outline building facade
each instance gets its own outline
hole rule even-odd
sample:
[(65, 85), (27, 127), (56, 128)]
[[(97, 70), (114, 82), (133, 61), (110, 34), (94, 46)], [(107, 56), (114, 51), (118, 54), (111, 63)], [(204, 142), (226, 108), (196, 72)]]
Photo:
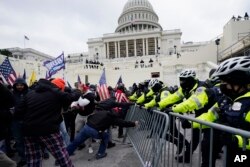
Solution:
[[(73, 53), (65, 56), (66, 62), (66, 69), (57, 73), (54, 77), (62, 77), (72, 84), (77, 81), (78, 74), (85, 82), (98, 83), (103, 68), (105, 68), (107, 81), (108, 85), (114, 86), (121, 75), (124, 83), (128, 86), (153, 77), (157, 78), (170, 85), (178, 84), (178, 75), (180, 71), (186, 68), (196, 69), (198, 78), (202, 80), (206, 79), (211, 68), (216, 67), (216, 64), (225, 59), (235, 56), (250, 55), (250, 22), (249, 18), (232, 18), (227, 22), (223, 28), (223, 33), (209, 41), (197, 42), (191, 42), (181, 43), (182, 33), (180, 29), (168, 30), (164, 30), (159, 22), (159, 18), (148, 0), (128, 0), (123, 9), (120, 16), (118, 16), (118, 23), (117, 27), (113, 33), (107, 33), (100, 37), (88, 39), (88, 52), (80, 53)], [(11, 48), (10, 50), (14, 56), (11, 61), (15, 69), (21, 73), (25, 68), (28, 76), (35, 70), (38, 74), (38, 78), (45, 77), (46, 70), (42, 63), (45, 60), (51, 60), (52, 57), (41, 52), (30, 49)], [(0, 63), (5, 58), (0, 55)]]

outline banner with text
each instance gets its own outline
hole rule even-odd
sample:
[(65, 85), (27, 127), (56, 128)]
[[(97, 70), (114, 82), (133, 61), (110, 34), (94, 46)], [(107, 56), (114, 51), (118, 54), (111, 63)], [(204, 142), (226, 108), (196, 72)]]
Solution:
[(46, 61), (42, 64), (48, 69), (48, 73), (47, 73), (49, 76), (50, 77), (58, 72), (59, 70), (64, 69), (65, 69), (64, 53), (62, 53), (62, 54), (53, 60), (49, 61)]

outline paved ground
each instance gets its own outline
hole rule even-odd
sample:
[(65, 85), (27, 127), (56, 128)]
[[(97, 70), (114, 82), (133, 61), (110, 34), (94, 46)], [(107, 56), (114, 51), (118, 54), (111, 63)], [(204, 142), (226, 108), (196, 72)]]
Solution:
[[(128, 141), (124, 144), (122, 143), (122, 139), (118, 139), (117, 136), (117, 129), (113, 129), (113, 142), (115, 142), (116, 146), (107, 150), (108, 155), (104, 158), (97, 160), (94, 157), (96, 152), (97, 152), (99, 146), (98, 142), (93, 144), (94, 153), (90, 154), (88, 153), (88, 149), (86, 148), (83, 149), (79, 151), (79, 150), (76, 151), (74, 156), (71, 157), (72, 160), (75, 167), (127, 167), (140, 167), (142, 166), (132, 146)], [(44, 160), (43, 163), (43, 167), (51, 167), (55, 166), (54, 163), (54, 159), (51, 155), (49, 160)], [(91, 159), (91, 161), (88, 160)]]
[[(113, 129), (113, 142), (116, 143), (116, 146), (109, 149), (107, 149), (107, 157), (97, 160), (94, 157), (99, 147), (99, 143), (93, 143), (93, 147), (94, 153), (90, 154), (89, 155), (87, 147), (81, 150), (76, 151), (74, 156), (71, 156), (71, 160), (72, 160), (75, 167), (142, 167), (138, 157), (135, 152), (132, 145), (128, 140), (123, 145), (122, 140), (124, 139), (117, 138), (117, 133), (118, 129), (116, 128), (117, 129)], [(49, 160), (43, 160), (43, 162), (42, 166), (45, 167), (55, 167), (54, 162), (55, 164), (55, 160), (51, 154)], [(16, 155), (13, 159), (17, 161), (19, 159)], [(88, 160), (91, 159), (90, 161)]]
[[(108, 155), (104, 158), (97, 160), (94, 157), (96, 152), (97, 152), (99, 145), (98, 143), (93, 143), (93, 145), (94, 153), (90, 154), (88, 153), (88, 149), (86, 148), (79, 150), (76, 151), (74, 156), (71, 156), (71, 158), (75, 167), (142, 167), (142, 166), (138, 157), (131, 143), (127, 140), (124, 144), (122, 143), (122, 139), (117, 138), (117, 133), (118, 129), (113, 129), (113, 142), (115, 142), (116, 146), (107, 150)], [(183, 166), (188, 167), (191, 165), (189, 164), (177, 164), (172, 153), (172, 151), (170, 151), (170, 162), (168, 164), (167, 156), (167, 154), (165, 154), (165, 158), (166, 162), (165, 163), (166, 167), (168, 166), (167, 164), (171, 166)], [(43, 167), (54, 167), (55, 165), (54, 164), (55, 160), (50, 154), (50, 158), (47, 160), (43, 160)], [(192, 166), (199, 166), (198, 163), (198, 149), (197, 149), (192, 158), (193, 162)], [(217, 160), (217, 164), (216, 166), (220, 167), (223, 165), (222, 164), (221, 160)], [(165, 166), (162, 164), (158, 166)], [(142, 140), (141, 139), (140, 143), (144, 141)], [(150, 164), (149, 166), (145, 166), (147, 167), (151, 167)], [(168, 150), (167, 147), (166, 145), (166, 150)], [(151, 140), (149, 139), (144, 139), (147, 140)], [(13, 158), (16, 159), (17, 161), (17, 158)]]

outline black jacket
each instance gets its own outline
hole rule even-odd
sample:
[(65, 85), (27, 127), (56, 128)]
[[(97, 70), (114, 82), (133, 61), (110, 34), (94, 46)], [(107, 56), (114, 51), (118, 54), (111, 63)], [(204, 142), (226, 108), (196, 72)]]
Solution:
[(126, 102), (122, 103), (116, 102), (116, 98), (115, 97), (111, 97), (107, 99), (97, 103), (96, 105), (96, 109), (101, 110), (109, 110), (109, 111), (116, 107), (126, 108), (130, 108), (128, 107), (135, 104), (133, 103), (128, 103)]
[(23, 121), (23, 128), (24, 136), (42, 136), (51, 134), (59, 131), (59, 125), (62, 120), (62, 115), (61, 113), (63, 105), (69, 105), (73, 101), (77, 100), (80, 96), (80, 94), (76, 92), (69, 93), (63, 92), (56, 88), (54, 84), (49, 81), (44, 79), (40, 79), (37, 84), (34, 90), (29, 91), (26, 95), (21, 101), (16, 110), (14, 116), (18, 119)]
[(95, 110), (95, 112), (88, 117), (87, 121), (87, 125), (97, 130), (98, 131), (104, 131), (110, 127), (112, 125), (116, 125), (124, 127), (134, 127), (135, 125), (135, 123), (134, 122), (126, 121), (123, 120), (118, 118), (117, 114), (114, 113), (109, 111), (103, 110)]
[(0, 140), (4, 139), (6, 137), (9, 126), (11, 122), (12, 116), (9, 109), (14, 106), (14, 97), (11, 92), (11, 91), (7, 89), (4, 85), (0, 83), (0, 98), (1, 96), (0, 105)]
[[(18, 105), (23, 97), (28, 93), (29, 89), (28, 90), (28, 86), (27, 84), (23, 78), (18, 78), (14, 81), (16, 82), (13, 84), (13, 93), (15, 100), (15, 107), (18, 106)], [(17, 90), (16, 87), (17, 84), (21, 84), (24, 85), (24, 89), (21, 91)]]

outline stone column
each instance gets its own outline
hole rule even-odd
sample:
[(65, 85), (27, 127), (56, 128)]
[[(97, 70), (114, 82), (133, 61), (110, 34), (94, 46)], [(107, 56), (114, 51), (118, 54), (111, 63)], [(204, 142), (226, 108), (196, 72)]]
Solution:
[(148, 38), (146, 38), (146, 55), (148, 55)]
[(109, 47), (109, 42), (107, 42), (107, 58), (109, 59), (110, 58)]
[(155, 48), (155, 56), (157, 53), (157, 37), (154, 38)]
[(105, 41), (104, 45), (104, 49), (105, 47), (104, 52), (105, 58), (107, 58), (107, 43)]
[(143, 56), (145, 56), (145, 39), (143, 38), (142, 40), (143, 44), (142, 42), (143, 46)]
[(119, 57), (118, 56), (117, 51), (117, 41), (113, 42), (115, 43), (115, 58)]
[(120, 41), (116, 42), (118, 43), (118, 58), (120, 58)]
[(128, 57), (128, 40), (126, 40), (126, 57)]
[[(161, 40), (158, 36), (158, 47), (160, 48), (159, 51), (159, 56), (161, 53), (161, 48), (162, 50), (161, 45)], [(158, 48), (157, 47), (157, 49), (158, 49)]]
[(134, 39), (134, 56), (136, 57), (137, 56), (136, 43), (136, 39)]

